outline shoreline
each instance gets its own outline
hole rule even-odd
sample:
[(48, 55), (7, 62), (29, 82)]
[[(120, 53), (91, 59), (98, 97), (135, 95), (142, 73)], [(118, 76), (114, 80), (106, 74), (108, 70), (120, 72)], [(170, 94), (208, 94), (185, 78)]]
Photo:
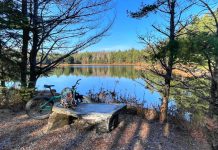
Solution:
[(58, 66), (64, 67), (67, 66), (139, 66), (136, 64), (59, 64)]
[[(77, 66), (132, 66), (137, 70), (141, 70), (148, 71), (150, 67), (149, 63), (138, 63), (132, 64), (121, 63), (117, 64), (59, 64), (58, 67)], [(173, 72), (174, 75), (178, 75), (183, 77), (187, 77), (190, 78), (188, 77), (198, 76), (202, 75), (202, 72), (194, 72), (193, 74), (188, 72), (182, 71), (178, 69), (174, 69)], [(161, 67), (159, 66), (156, 67), (158, 68), (156, 69), (161, 70)]]

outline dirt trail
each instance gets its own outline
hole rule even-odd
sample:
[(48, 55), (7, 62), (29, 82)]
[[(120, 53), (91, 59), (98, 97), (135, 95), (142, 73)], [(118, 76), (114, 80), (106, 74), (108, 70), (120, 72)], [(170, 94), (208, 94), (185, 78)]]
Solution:
[(187, 132), (179, 130), (173, 125), (169, 125), (163, 126), (156, 122), (151, 123), (137, 116), (129, 115), (122, 115), (120, 118), (120, 122), (119, 126), (110, 133), (98, 134), (95, 132), (95, 128), (87, 125), (82, 127), (78, 124), (74, 123), (73, 125), (63, 127), (63, 128), (52, 131), (48, 133), (44, 133), (44, 129), (46, 128), (47, 120), (34, 120), (29, 118), (24, 112), (16, 113), (5, 111), (0, 111), (0, 149), (30, 149), (37, 150), (41, 149), (50, 150), (70, 149), (75, 150), (141, 150), (145, 149), (148, 150), (209, 150), (207, 143), (204, 141), (197, 141), (190, 137), (190, 136)]

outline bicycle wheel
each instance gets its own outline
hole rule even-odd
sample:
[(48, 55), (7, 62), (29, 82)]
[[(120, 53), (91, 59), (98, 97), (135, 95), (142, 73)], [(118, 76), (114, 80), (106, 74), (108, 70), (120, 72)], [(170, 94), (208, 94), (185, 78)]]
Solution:
[(44, 119), (48, 118), (50, 114), (52, 111), (52, 109), (53, 103), (48, 101), (50, 99), (43, 97), (38, 97), (34, 98), (27, 102), (26, 107), (26, 112), (29, 117), (36, 119)]

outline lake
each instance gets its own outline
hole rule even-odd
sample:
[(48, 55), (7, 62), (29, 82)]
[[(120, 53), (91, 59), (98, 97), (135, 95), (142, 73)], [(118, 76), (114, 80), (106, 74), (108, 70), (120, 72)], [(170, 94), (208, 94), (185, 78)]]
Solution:
[(129, 98), (134, 97), (140, 102), (144, 101), (144, 106), (150, 108), (153, 106), (157, 106), (161, 104), (160, 99), (160, 94), (157, 92), (151, 91), (145, 88), (146, 84), (140, 76), (140, 73), (132, 66), (71, 66), (67, 67), (58, 67), (51, 73), (46, 78), (45, 76), (41, 77), (37, 80), (36, 86), (39, 90), (44, 89), (43, 84), (51, 84), (55, 85), (55, 89), (59, 92), (66, 87), (70, 87), (75, 84), (78, 79), (81, 79), (80, 83), (77, 89), (80, 94), (87, 95), (88, 92), (91, 91), (95, 93), (101, 90), (107, 90), (111, 91), (115, 90), (119, 95), (124, 95)]

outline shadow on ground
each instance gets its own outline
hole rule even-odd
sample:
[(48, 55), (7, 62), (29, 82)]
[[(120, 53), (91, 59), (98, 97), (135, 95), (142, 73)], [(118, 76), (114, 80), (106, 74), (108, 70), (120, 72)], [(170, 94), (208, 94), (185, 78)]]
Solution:
[(199, 142), (191, 138), (189, 134), (185, 131), (178, 130), (173, 124), (168, 124), (162, 125), (157, 122), (150, 122), (140, 117), (132, 115), (121, 115), (119, 120), (120, 120), (119, 126), (109, 133), (101, 133), (103, 134), (96, 133), (96, 127), (85, 124), (79, 124), (75, 123), (71, 125), (46, 133), (44, 131), (45, 127), (46, 129), (47, 120), (42, 121), (30, 119), (23, 112), (18, 114), (8, 113), (4, 113), (0, 115), (1, 119), (0, 126), (0, 149), (48, 149), (55, 150), (53, 149), (61, 150), (59, 149), (70, 150), (116, 150), (120, 149), (129, 150), (141, 150), (145, 149), (152, 150), (177, 150), (188, 149), (201, 150), (208, 149), (208, 146), (206, 142)]

